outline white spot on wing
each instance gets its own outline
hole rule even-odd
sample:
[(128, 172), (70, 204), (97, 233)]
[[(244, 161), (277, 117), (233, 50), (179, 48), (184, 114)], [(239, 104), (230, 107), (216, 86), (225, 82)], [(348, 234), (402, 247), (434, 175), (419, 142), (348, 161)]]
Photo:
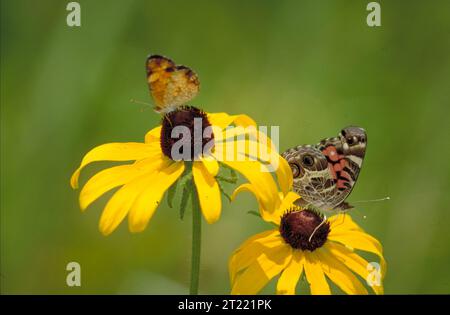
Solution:
[(362, 163), (362, 158), (358, 157), (354, 155), (350, 155), (346, 157), (348, 158), (355, 163), (360, 167), (361, 167)]

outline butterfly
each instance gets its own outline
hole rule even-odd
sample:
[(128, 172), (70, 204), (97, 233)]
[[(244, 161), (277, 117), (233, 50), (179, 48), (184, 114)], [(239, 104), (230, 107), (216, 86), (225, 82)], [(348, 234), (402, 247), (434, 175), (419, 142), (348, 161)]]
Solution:
[(293, 190), (302, 197), (295, 204), (304, 207), (311, 206), (320, 210), (327, 211), (333, 210), (344, 211), (353, 207), (345, 201), (351, 192), (355, 184), (361, 169), (366, 150), (367, 142), (367, 135), (364, 129), (352, 126), (342, 129), (337, 137), (324, 139), (315, 145), (302, 145), (287, 150), (282, 155), (290, 165), (294, 179)]
[(147, 58), (146, 63), (147, 80), (151, 96), (153, 97), (156, 112), (166, 114), (184, 105), (195, 97), (199, 93), (200, 83), (197, 74), (189, 68), (185, 66), (175, 64), (171, 59), (158, 55), (152, 55)]

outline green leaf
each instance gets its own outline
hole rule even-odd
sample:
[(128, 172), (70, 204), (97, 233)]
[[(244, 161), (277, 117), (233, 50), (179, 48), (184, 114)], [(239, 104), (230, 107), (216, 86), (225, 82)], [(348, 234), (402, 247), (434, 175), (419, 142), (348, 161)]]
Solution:
[(186, 165), (184, 173), (178, 181), (178, 186), (182, 188), (182, 195), (180, 205), (180, 219), (183, 220), (184, 216), (187, 206), (189, 198), (190, 193), (191, 193), (193, 182), (192, 169), (192, 165), (187, 162), (186, 161)]
[(190, 194), (191, 194), (192, 186), (192, 181), (187, 181), (189, 182), (185, 182), (182, 193), (182, 196), (180, 206), (180, 219), (183, 220), (184, 216), (187, 206)]
[(167, 201), (170, 208), (173, 208), (173, 200), (176, 193), (178, 182), (177, 180), (173, 185), (169, 188), (167, 196)]
[(230, 168), (230, 175), (232, 179), (234, 182), (235, 183), (237, 182), (238, 178), (237, 172), (234, 169)]
[(192, 168), (187, 165), (184, 172), (180, 178), (169, 188), (167, 196), (167, 201), (170, 208), (173, 208), (173, 203), (177, 190), (178, 185), (184, 189), (185, 185), (192, 179)]
[(256, 216), (260, 218), (261, 218), (261, 216), (259, 212), (254, 210), (251, 210), (246, 213), (254, 215)]
[(230, 172), (230, 176), (218, 175), (217, 174), (216, 179), (229, 183), (234, 184), (237, 182), (238, 178), (237, 172), (233, 169), (227, 165), (223, 163), (221, 163), (221, 166), (223, 166), (223, 168), (228, 169)]
[(218, 181), (225, 182), (233, 184), (235, 184), (235, 181), (231, 178), (220, 175), (217, 175), (216, 178)]
[(220, 192), (227, 198), (230, 203), (231, 201), (231, 197), (224, 189), (221, 183), (219, 182), (221, 181), (217, 181), (219, 188)]
[(193, 176), (192, 175), (192, 169), (190, 168), (186, 168), (185, 171), (181, 177), (178, 181), (178, 183), (180, 187), (184, 187), (187, 183), (191, 181)]

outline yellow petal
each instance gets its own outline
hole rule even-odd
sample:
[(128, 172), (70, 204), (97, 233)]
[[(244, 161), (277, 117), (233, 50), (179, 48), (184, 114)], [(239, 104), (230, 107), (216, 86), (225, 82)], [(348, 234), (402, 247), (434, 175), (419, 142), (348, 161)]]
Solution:
[(238, 194), (242, 192), (249, 192), (253, 194), (254, 194), (257, 199), (259, 206), (261, 203), (259, 199), (259, 195), (257, 191), (254, 187), (254, 186), (248, 183), (238, 186), (233, 192), (231, 196), (231, 200), (234, 201)]
[(343, 244), (353, 249), (363, 250), (374, 254), (378, 256), (380, 260), (380, 265), (382, 277), (383, 279), (385, 275), (387, 267), (386, 262), (383, 256), (382, 251), (382, 247), (378, 240), (373, 237), (367, 233), (356, 230), (350, 230), (346, 231), (343, 229), (338, 229), (330, 226), (330, 232), (328, 236), (328, 240), (335, 241)]
[(263, 171), (265, 166), (255, 161), (223, 161), (223, 163), (236, 170), (244, 176), (249, 181), (252, 186), (252, 190), (257, 197), (257, 199), (260, 203), (260, 207), (270, 212), (274, 212), (278, 208), (280, 200), (279, 201), (278, 190), (274, 180), (270, 173)]
[(247, 240), (234, 252), (230, 258), (229, 263), (229, 272), (231, 284), (233, 285), (236, 275), (242, 270), (246, 268), (259, 257), (263, 253), (265, 249), (277, 247), (282, 245), (283, 241), (280, 237), (278, 230), (270, 230), (255, 235)]
[(78, 169), (74, 173), (71, 178), (71, 185), (73, 189), (78, 188), (78, 180), (81, 169), (89, 163), (99, 161), (117, 161), (140, 160), (152, 156), (160, 150), (159, 146), (133, 142), (127, 143), (112, 143), (104, 144), (94, 148), (85, 155)]
[(219, 127), (220, 129), (224, 129), (228, 126), (234, 121), (234, 117), (222, 112), (223, 113), (209, 113), (207, 116), (210, 125)]
[(228, 126), (233, 123), (237, 126), (247, 127), (250, 126), (256, 126), (256, 124), (254, 120), (248, 116), (244, 114), (238, 115), (228, 115), (227, 113), (221, 112), (223, 113), (209, 113), (208, 116), (208, 120), (211, 125), (221, 127), (219, 128), (224, 129)]
[(103, 170), (92, 177), (85, 185), (81, 191), (79, 197), (80, 207), (83, 211), (95, 200), (106, 192), (118, 186), (121, 186), (127, 183), (135, 177), (140, 174), (134, 171), (133, 165), (122, 165)]
[(266, 231), (254, 235), (246, 240), (245, 242), (241, 244), (235, 252), (242, 251), (244, 251), (246, 247), (254, 243), (255, 242), (261, 243), (262, 244), (271, 243), (271, 239), (276, 236), (278, 239), (279, 233), (278, 229), (274, 229)]
[(303, 271), (304, 257), (302, 251), (297, 250), (293, 250), (293, 256), (291, 261), (284, 271), (282, 273), (277, 283), (277, 294), (290, 295), (295, 295), (296, 286), (300, 278)]
[(280, 156), (279, 155), (279, 160), (278, 167), (276, 171), (277, 178), (282, 192), (284, 193), (282, 194), (286, 194), (291, 190), (293, 183), (293, 178), (292, 171), (288, 163), (285, 159)]
[[(215, 155), (219, 161), (228, 160), (233, 161), (238, 160), (236, 161), (248, 160), (259, 161), (267, 165), (270, 165), (274, 171), (279, 169), (279, 160), (283, 158), (278, 154), (275, 148), (270, 148), (265, 144), (255, 139), (249, 139), (245, 137), (245, 132), (239, 134), (237, 139), (224, 132), (223, 131), (222, 136), (227, 137), (219, 141), (215, 141)], [(231, 135), (236, 135), (238, 128), (230, 130)], [(284, 161), (285, 165), (288, 162)], [(289, 170), (291, 172), (290, 167)]]
[(348, 268), (332, 255), (328, 252), (322, 248), (314, 252), (320, 260), (323, 266), (323, 270), (329, 278), (347, 294), (368, 294), (366, 289), (358, 279)]
[(307, 280), (310, 286), (310, 290), (312, 295), (330, 295), (331, 293), (329, 286), (325, 277), (324, 272), (322, 269), (321, 263), (314, 252), (304, 251), (305, 260), (304, 263), (304, 267)]
[(213, 176), (209, 173), (203, 162), (198, 161), (194, 161), (192, 169), (193, 175), (201, 210), (206, 221), (211, 224), (215, 222), (219, 219), (221, 211), (221, 203), (220, 190), (217, 182)]
[[(153, 172), (148, 172), (141, 175), (119, 189), (108, 202), (104, 209), (100, 219), (99, 226), (100, 231), (105, 235), (110, 234), (122, 221), (128, 213), (138, 195), (149, 185), (154, 181), (154, 176), (158, 171), (151, 171)], [(160, 164), (158, 170), (167, 166), (167, 162)]]
[(244, 114), (239, 114), (241, 115), (236, 115), (232, 116), (234, 124), (237, 126), (247, 127), (251, 126), (255, 126), (257, 125), (255, 121), (250, 117), (249, 116)]
[(158, 143), (160, 142), (161, 128), (163, 127), (159, 126), (158, 126), (149, 131), (145, 136), (145, 143)]
[[(294, 192), (288, 192), (286, 196), (281, 200), (281, 203), (277, 210), (272, 213), (271, 216), (271, 220), (269, 221), (273, 222), (278, 225), (280, 224), (280, 220), (281, 218), (287, 211), (297, 207), (294, 204), (295, 201), (301, 197)], [(282, 198), (282, 193), (280, 193), (280, 198)]]
[(218, 174), (219, 170), (219, 165), (217, 161), (214, 157), (210, 155), (208, 155), (200, 157), (200, 159), (203, 163), (206, 168), (210, 174), (214, 177)]
[(255, 137), (258, 143), (258, 159), (266, 164), (270, 165), (271, 170), (275, 171), (278, 179), (281, 190), (285, 195), (291, 189), (293, 182), (293, 178), (291, 169), (287, 161), (278, 153), (278, 149), (269, 137), (264, 133), (258, 130), (254, 133), (250, 134)]
[(241, 161), (250, 160), (257, 161), (258, 149), (258, 142), (242, 139), (238, 140), (232, 139), (228, 139), (224, 142), (220, 142), (215, 139), (214, 154), (217, 160), (222, 161), (228, 160), (231, 161)]
[(225, 129), (221, 134), (220, 138), (221, 142), (230, 142), (236, 138), (242, 141), (246, 139), (249, 140), (258, 142), (257, 135), (258, 133), (256, 127), (252, 126), (246, 127), (242, 126), (238, 126), (236, 127), (230, 127)]
[(231, 294), (240, 294), (253, 295), (258, 293), (272, 278), (280, 273), (292, 259), (292, 248), (288, 245), (284, 244), (280, 244), (280, 246), (265, 249), (259, 257), (245, 270), (236, 276), (232, 289)]
[(131, 232), (140, 232), (144, 230), (159, 204), (165, 192), (181, 175), (184, 171), (184, 162), (175, 162), (167, 167), (156, 172), (151, 177), (151, 181), (142, 191), (137, 197), (134, 202), (129, 213), (129, 228)]
[[(222, 132), (216, 134), (221, 136), (216, 139), (215, 143), (218, 147), (228, 151), (234, 149), (235, 154), (230, 157), (235, 157), (237, 153), (253, 157), (262, 161), (270, 162), (272, 160), (272, 164), (278, 164), (278, 160), (281, 156), (279, 155), (276, 147), (268, 136), (259, 131), (254, 126), (246, 127), (238, 126), (236, 127), (228, 128)], [(226, 159), (230, 159), (227, 155)]]
[[(366, 260), (354, 252), (343, 245), (338, 243), (331, 242), (327, 242), (325, 247), (323, 248), (329, 251), (329, 253), (335, 257), (350, 269), (359, 275), (367, 281), (369, 274), (368, 266), (369, 264)], [(376, 294), (383, 294), (383, 287), (380, 280), (379, 285), (373, 283), (368, 285), (372, 287), (372, 288)]]
[(333, 216), (327, 219), (330, 223), (330, 228), (335, 231), (345, 231), (352, 230), (363, 231), (353, 220), (350, 215), (344, 212), (341, 213)]
[(240, 185), (237, 189), (235, 189), (231, 196), (231, 200), (234, 201), (237, 195), (242, 192), (246, 191), (251, 193), (256, 197), (259, 208), (259, 212), (263, 220), (267, 222), (272, 222), (278, 224), (280, 220), (281, 219), (277, 217), (277, 213), (269, 211), (268, 209), (264, 208), (266, 205), (262, 202), (260, 198), (260, 194), (255, 187), (255, 186), (248, 183)]
[(93, 176), (84, 186), (80, 193), (79, 199), (81, 210), (85, 210), (89, 205), (106, 192), (116, 187), (124, 185), (145, 172), (148, 172), (159, 165), (152, 159), (145, 159), (130, 165), (122, 165), (106, 169)]
[[(248, 133), (247, 129), (239, 128), (234, 128), (222, 133), (222, 142), (216, 141), (214, 155), (220, 161), (258, 161), (264, 164), (271, 171), (275, 171), (281, 190), (285, 194), (291, 189), (293, 182), (292, 172), (287, 161), (279, 155), (277, 150), (271, 141), (265, 134), (258, 132), (251, 132), (249, 133), (254, 136), (249, 139), (245, 137)], [(237, 135), (238, 139), (234, 139)]]
[(231, 199), (233, 202), (238, 194), (245, 191), (250, 192), (255, 195), (259, 206), (260, 215), (265, 221), (274, 223), (279, 226), (280, 220), (284, 213), (294, 207), (297, 207), (292, 203), (301, 197), (295, 193), (290, 191), (283, 199), (283, 194), (279, 192), (279, 197), (277, 202), (275, 203), (279, 204), (278, 208), (273, 211), (268, 211), (268, 209), (265, 209), (263, 203), (260, 199), (260, 194), (254, 185), (248, 183), (240, 185), (231, 195)]

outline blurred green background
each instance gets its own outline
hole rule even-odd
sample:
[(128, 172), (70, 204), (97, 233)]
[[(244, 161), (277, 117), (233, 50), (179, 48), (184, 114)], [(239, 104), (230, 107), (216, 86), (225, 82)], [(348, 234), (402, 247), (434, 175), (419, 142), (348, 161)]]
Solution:
[[(164, 201), (144, 233), (130, 235), (125, 222), (109, 237), (101, 236), (97, 226), (102, 209), (110, 194), (102, 198), (82, 214), (78, 207), (78, 191), (71, 190), (68, 179), (86, 152), (98, 144), (117, 141), (142, 141), (145, 132), (159, 123), (159, 116), (150, 110), (141, 112), (142, 106), (128, 102), (132, 98), (150, 103), (143, 62), (149, 53), (163, 54), (191, 67), (199, 74), (202, 86), (199, 96), (191, 103), (210, 112), (246, 113), (263, 125), (280, 125), (280, 150), (335, 135), (342, 127), (352, 124), (363, 126), (368, 132), (369, 145), (363, 169), (349, 202), (391, 196), (391, 201), (361, 204), (351, 215), (363, 228), (382, 242), (389, 268), (385, 283), (386, 293), (450, 293), (450, 193), (449, 137), (450, 133), (450, 1), (381, 1), (382, 27), (371, 28), (366, 25), (366, 1), (197, 1), (80, 1), (82, 27), (69, 28), (66, 24), (66, 1), (1, 1), (1, 293), (188, 293), (191, 227), (189, 212), (184, 221), (179, 220), (177, 209), (170, 209)], [(246, 212), (257, 208), (254, 197), (244, 193), (232, 206), (225, 199), (221, 221), (211, 226), (203, 225), (203, 246), (200, 286), (201, 293), (224, 294), (229, 292), (227, 261), (231, 252), (248, 237), (270, 227)], [(66, 286), (66, 263), (76, 261), (81, 264), (82, 286), (71, 288)], [(82, 183), (97, 170), (110, 164), (100, 163), (86, 169), (81, 178)], [(272, 282), (263, 292), (274, 293)]]

